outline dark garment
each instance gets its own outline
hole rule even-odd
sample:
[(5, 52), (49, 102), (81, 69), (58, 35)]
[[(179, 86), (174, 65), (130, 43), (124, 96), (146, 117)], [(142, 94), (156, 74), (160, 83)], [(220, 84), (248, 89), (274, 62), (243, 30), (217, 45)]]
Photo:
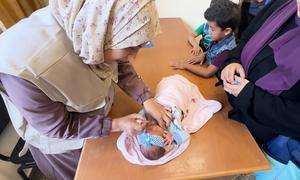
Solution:
[[(49, 137), (65, 139), (95, 138), (106, 135), (109, 135), (111, 128), (111, 118), (101, 114), (95, 115), (91, 115), (86, 113), (68, 112), (64, 104), (58, 102), (54, 102), (36, 86), (29, 81), (10, 75), (0, 73), (0, 80), (11, 101), (25, 118), (28, 123), (41, 133)], [(79, 155), (81, 150), (73, 150), (63, 154), (47, 155), (44, 154), (35, 148), (31, 147), (30, 150), (32, 151), (34, 159), (37, 161), (38, 166), (47, 177), (51, 179), (71, 179), (74, 177)], [(128, 94), (141, 104), (148, 99), (152, 97), (152, 95), (149, 89), (137, 74), (132, 66), (129, 62), (119, 63), (119, 81), (118, 85)]]
[[(286, 90), (288, 90), (297, 83), (300, 78), (300, 62), (296, 60), (300, 55), (300, 18), (295, 15), (297, 11), (297, 7), (295, 6), (296, 0), (287, 0), (287, 2), (270, 16), (256, 33), (252, 37), (247, 43), (244, 47), (242, 52), (240, 60), (247, 76), (249, 67), (255, 56), (267, 45), (268, 45), (272, 48), (274, 56), (274, 60), (277, 67), (272, 71), (267, 74), (255, 82), (256, 86), (257, 86), (270, 93), (270, 94), (277, 95)], [(283, 25), (285, 25), (288, 20), (292, 18), (293, 16), (298, 26), (286, 32), (278, 37), (277, 34), (281, 30)]]
[(229, 52), (230, 51), (227, 50), (223, 51), (223, 52), (219, 54), (213, 59), (212, 64), (213, 65), (219, 68), (219, 69), (223, 68), (225, 62), (228, 58), (229, 54)]
[[(248, 27), (255, 16), (253, 14), (249, 13), (251, 6), (251, 2), (247, 1), (243, 1), (241, 8), (241, 21), (238, 30), (237, 39), (238, 37), (238, 43), (240, 39), (242, 35), (242, 34), (247, 28)], [(267, 4), (260, 7), (258, 12), (257, 12), (256, 16), (260, 17), (261, 15), (261, 11), (265, 11), (262, 9), (268, 8), (272, 2), (273, 1), (271, 1), (267, 3)], [(275, 1), (277, 0), (273, 0)]]
[(38, 149), (30, 145), (29, 144), (29, 149), (39, 169), (48, 179), (53, 180), (73, 180), (75, 175), (76, 170), (79, 160), (81, 152), (81, 149), (69, 151), (65, 153), (59, 154), (44, 154)]
[(241, 34), (243, 33), (250, 23), (254, 17), (253, 15), (249, 14), (250, 2), (243, 2), (241, 8), (241, 20), (238, 30), (237, 39), (239, 40), (241, 38)]
[(0, 118), (1, 116), (0, 121), (0, 136), (2, 132), (3, 131), (10, 120), (9, 116), (7, 111), (3, 100), (1, 96), (0, 99)]
[[(280, 96), (274, 96), (258, 87), (254, 83), (263, 76), (276, 68), (273, 51), (268, 45), (259, 52), (250, 65), (247, 78), (250, 82), (244, 88), (237, 97), (228, 94), (229, 101), (233, 108), (233, 110), (229, 112), (229, 117), (245, 124), (253, 135), (259, 144), (263, 143), (280, 134), (281, 135), (292, 137), (300, 137), (300, 89), (300, 83), (298, 82), (290, 89), (281, 93)], [(259, 13), (260, 15), (253, 19), (247, 30), (243, 33), (240, 44), (230, 53), (230, 59), (225, 63), (240, 63), (239, 58), (240, 60), (241, 53), (245, 45), (248, 41), (257, 31), (269, 16), (279, 7), (287, 1), (284, 0), (276, 0), (267, 5), (269, 7), (264, 9)], [(296, 27), (295, 17), (292, 17), (285, 23), (277, 34), (275, 38), (279, 37), (288, 31)]]

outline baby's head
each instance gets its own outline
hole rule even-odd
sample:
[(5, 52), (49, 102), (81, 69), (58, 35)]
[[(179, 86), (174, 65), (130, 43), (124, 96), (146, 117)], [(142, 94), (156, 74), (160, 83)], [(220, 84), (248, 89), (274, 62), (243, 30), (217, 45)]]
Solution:
[(239, 23), (240, 19), (240, 10), (238, 5), (229, 0), (214, 0), (214, 3), (206, 10), (204, 14), (205, 18), (208, 22), (209, 28), (209, 33), (213, 41), (220, 41), (229, 35), (235, 30)]
[(140, 148), (142, 153), (147, 159), (152, 160), (156, 160), (160, 158), (164, 155), (166, 151), (164, 147), (164, 139), (163, 137), (164, 131), (165, 130), (158, 125), (154, 124), (151, 124), (146, 127), (144, 132), (142, 134), (138, 135), (139, 145), (140, 143)]

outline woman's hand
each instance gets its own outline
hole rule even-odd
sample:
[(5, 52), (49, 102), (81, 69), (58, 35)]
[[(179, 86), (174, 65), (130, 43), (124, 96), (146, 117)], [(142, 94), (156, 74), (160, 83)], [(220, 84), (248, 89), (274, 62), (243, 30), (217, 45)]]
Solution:
[(147, 122), (145, 117), (143, 115), (139, 114), (132, 114), (119, 118), (113, 119), (112, 124), (112, 131), (123, 131), (130, 135), (135, 135), (144, 130), (145, 127)]
[(190, 53), (195, 56), (197, 56), (201, 53), (203, 53), (203, 51), (201, 47), (197, 45), (198, 46), (194, 46), (191, 50)]
[(158, 103), (156, 102), (154, 98), (151, 98), (144, 102), (144, 106), (146, 113), (150, 114), (154, 119), (156, 119), (159, 125), (160, 126), (165, 129), (167, 128), (165, 127), (170, 125), (169, 124), (172, 118), (172, 116), (171, 112)]
[(224, 85), (224, 90), (230, 94), (234, 95), (236, 98), (242, 90), (249, 82), (247, 79), (236, 76), (234, 76), (234, 80), (233, 83), (230, 83), (226, 81), (223, 81)]
[(245, 78), (245, 72), (241, 64), (237, 63), (233, 63), (228, 65), (222, 70), (221, 74), (221, 78), (223, 81), (224, 82), (232, 84), (234, 80), (234, 76), (238, 73), (241, 78)]

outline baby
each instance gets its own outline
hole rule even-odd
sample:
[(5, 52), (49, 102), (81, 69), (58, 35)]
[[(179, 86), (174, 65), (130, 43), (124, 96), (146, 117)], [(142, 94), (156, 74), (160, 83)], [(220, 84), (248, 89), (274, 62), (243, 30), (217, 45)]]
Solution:
[(183, 143), (187, 141), (190, 137), (188, 133), (181, 128), (181, 122), (183, 115), (182, 116), (182, 111), (175, 107), (172, 108), (172, 120), (169, 125), (166, 131), (165, 129), (164, 129), (158, 125), (157, 124), (156, 120), (151, 120), (150, 122), (142, 133), (138, 135), (138, 140), (142, 154), (148, 159), (151, 160), (157, 160), (162, 157), (166, 153), (171, 150), (174, 144), (178, 145)]

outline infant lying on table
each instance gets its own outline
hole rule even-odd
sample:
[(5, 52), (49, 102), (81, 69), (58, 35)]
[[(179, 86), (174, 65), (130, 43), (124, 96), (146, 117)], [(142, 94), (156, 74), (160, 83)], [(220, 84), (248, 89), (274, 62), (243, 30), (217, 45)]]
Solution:
[[(131, 136), (125, 133), (121, 134), (117, 141), (117, 146), (126, 160), (127, 160), (131, 163), (141, 165), (161, 165), (175, 158), (185, 151), (189, 145), (191, 139), (190, 134), (197, 131), (217, 112), (221, 109), (221, 105), (218, 101), (212, 100), (206, 100), (199, 91), (197, 86), (189, 81), (181, 75), (174, 75), (162, 79), (157, 87), (155, 99), (163, 106), (169, 109), (172, 113), (172, 120), (165, 130), (157, 125), (155, 120), (148, 116), (147, 118), (149, 122), (144, 131), (136, 136)], [(144, 113), (143, 109), (140, 113)]]
[[(157, 124), (157, 121), (151, 118), (150, 119), (145, 129), (142, 133), (137, 136), (140, 147), (142, 153), (147, 159), (152, 160), (156, 160), (164, 156), (164, 154), (172, 149), (174, 144), (179, 145), (189, 140), (190, 136), (183, 128), (182, 130), (181, 122), (183, 118), (183, 114), (181, 110), (175, 107), (171, 107), (172, 116), (172, 120), (168, 126), (166, 130), (161, 127)], [(144, 113), (144, 111), (141, 112)]]

